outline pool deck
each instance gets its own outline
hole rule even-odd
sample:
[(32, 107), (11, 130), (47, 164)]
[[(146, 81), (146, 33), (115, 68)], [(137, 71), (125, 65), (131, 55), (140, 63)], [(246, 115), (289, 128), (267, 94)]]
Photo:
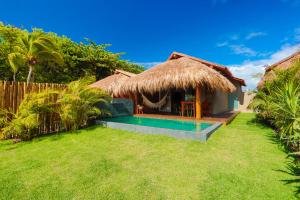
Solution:
[(214, 115), (213, 115), (210, 117), (203, 117), (199, 120), (194, 119), (196, 118), (190, 117), (172, 115), (156, 114), (136, 114), (133, 116), (147, 117), (151, 118), (168, 119), (182, 120), (195, 121), (195, 120), (201, 122), (220, 122), (225, 125), (229, 124), (239, 113), (238, 111), (233, 111), (229, 112), (225, 112), (220, 114)]

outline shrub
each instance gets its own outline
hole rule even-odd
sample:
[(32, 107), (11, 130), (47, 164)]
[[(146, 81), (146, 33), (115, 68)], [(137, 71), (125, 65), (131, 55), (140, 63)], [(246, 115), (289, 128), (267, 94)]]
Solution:
[(288, 70), (280, 71), (275, 71), (275, 78), (271, 81), (265, 83), (265, 87), (258, 89), (254, 98), (250, 105), (250, 107), (256, 111), (258, 118), (262, 119), (268, 122), (277, 129), (279, 135), (281, 140), (285, 144), (293, 151), (299, 151), (300, 131), (300, 96), (299, 77), (300, 63), (295, 63), (295, 65)]
[(16, 116), (15, 115), (11, 110), (1, 109), (0, 110), (0, 140), (5, 138), (4, 134), (3, 133), (3, 128), (7, 127), (12, 119)]
[[(59, 93), (56, 91), (46, 91), (39, 93), (33, 93), (26, 95), (24, 99), (21, 103), (16, 114), (10, 113), (11, 114), (2, 115), (1, 121), (5, 121), (3, 129), (2, 127), (2, 132), (5, 138), (20, 138), (24, 140), (28, 140), (39, 134), (37, 130), (41, 123), (41, 116), (47, 113), (54, 112), (53, 105), (56, 104), (49, 99), (54, 95)], [(3, 113), (8, 112), (7, 110)]]
[(58, 112), (66, 130), (74, 130), (87, 125), (88, 120), (94, 118), (99, 115), (103, 112), (108, 112), (106, 111), (101, 111), (97, 106), (98, 103), (106, 103), (111, 99), (108, 95), (101, 90), (96, 88), (92, 88), (88, 86), (91, 82), (93, 82), (91, 78), (85, 78), (77, 81), (71, 82), (65, 90), (63, 90), (59, 96), (58, 101), (59, 107)]
[(300, 138), (300, 96), (299, 85), (292, 80), (290, 80), (283, 86), (274, 88), (274, 92), (272, 92), (271, 98), (271, 102), (272, 113), (273, 117), (272, 122), (278, 129), (279, 135), (280, 135), (280, 139), (286, 142), (288, 146), (295, 147), (299, 150), (298, 142)]
[(100, 89), (92, 88), (88, 86), (91, 81), (90, 77), (69, 83), (65, 89), (61, 91), (55, 90), (48, 90), (38, 93), (31, 93), (25, 96), (24, 100), (21, 103), (16, 114), (6, 110), (2, 110), (0, 113), (0, 130), (5, 138), (19, 138), (23, 140), (28, 140), (40, 134), (38, 129), (44, 122), (45, 116), (49, 116), (51, 113), (59, 116), (65, 130), (75, 130), (83, 127), (87, 125), (88, 121), (94, 118), (103, 112), (97, 107), (97, 103), (101, 102), (106, 103), (110, 100), (110, 97)]

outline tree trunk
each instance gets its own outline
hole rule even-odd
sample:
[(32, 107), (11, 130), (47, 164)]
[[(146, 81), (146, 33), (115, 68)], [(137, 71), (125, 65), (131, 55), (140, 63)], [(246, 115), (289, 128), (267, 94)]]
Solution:
[(32, 65), (29, 65), (29, 71), (27, 79), (27, 84), (30, 83), (31, 78), (33, 69)]
[(17, 81), (16, 80), (16, 73), (14, 73), (13, 76), (13, 82)]

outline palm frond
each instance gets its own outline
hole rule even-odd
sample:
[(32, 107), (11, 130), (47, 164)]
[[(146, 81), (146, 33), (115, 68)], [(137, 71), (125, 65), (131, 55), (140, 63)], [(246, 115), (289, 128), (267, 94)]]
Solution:
[(22, 67), (25, 66), (25, 60), (24, 56), (20, 53), (10, 53), (8, 56), (8, 60), (11, 68), (14, 74), (15, 73)]

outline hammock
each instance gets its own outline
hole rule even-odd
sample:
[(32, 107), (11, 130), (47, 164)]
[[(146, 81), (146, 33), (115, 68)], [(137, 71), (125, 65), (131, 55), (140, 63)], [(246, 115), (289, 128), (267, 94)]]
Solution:
[(165, 96), (159, 101), (155, 103), (151, 102), (148, 98), (147, 100), (147, 97), (142, 94), (143, 102), (143, 104), (150, 108), (159, 108), (166, 104), (166, 102), (168, 95), (169, 92), (167, 92)]

